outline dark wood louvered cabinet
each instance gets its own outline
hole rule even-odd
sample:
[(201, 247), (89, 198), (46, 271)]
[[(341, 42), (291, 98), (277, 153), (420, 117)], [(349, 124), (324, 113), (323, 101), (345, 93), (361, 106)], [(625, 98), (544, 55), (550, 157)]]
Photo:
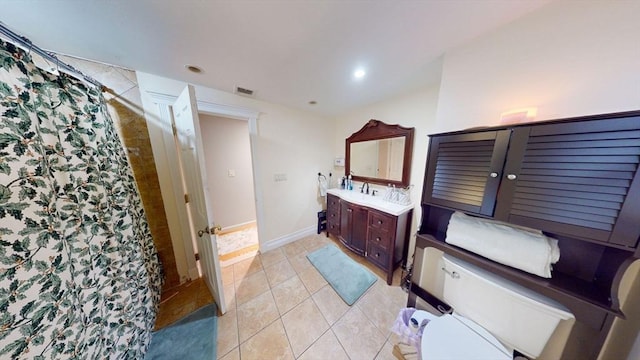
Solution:
[(635, 249), (640, 235), (640, 177), (635, 175), (639, 172), (640, 156), (640, 115), (631, 115), (621, 117), (553, 123), (544, 123), (491, 130), (437, 135), (431, 137), (422, 203), (440, 206), (563, 235)]
[[(640, 111), (636, 111), (461, 131), (431, 135), (422, 198), (422, 218), (415, 248), (435, 247), (446, 253), (456, 256), (561, 302), (571, 310), (580, 326), (591, 329), (593, 335), (584, 340), (578, 332), (571, 334), (567, 352), (581, 353), (585, 359), (596, 357), (616, 316), (625, 318), (620, 308), (618, 295), (621, 278), (630, 264), (640, 256)], [(553, 267), (552, 278), (544, 279), (492, 261), (445, 242), (447, 226), (453, 211), (461, 211), (470, 215), (498, 220), (539, 230), (559, 240), (560, 260)], [(589, 343), (581, 349), (578, 343)]]
[(423, 196), (423, 202), (454, 208), (473, 213), (489, 216), (493, 215), (504, 162), (508, 148), (511, 130), (500, 130), (439, 136), (432, 136), (430, 140), (428, 161), (425, 176), (425, 190)]
[(638, 191), (640, 177), (636, 176), (640, 162), (640, 117), (633, 116), (624, 118), (574, 122), (514, 128), (494, 216), (497, 219), (554, 233), (635, 248), (640, 234), (640, 217)]

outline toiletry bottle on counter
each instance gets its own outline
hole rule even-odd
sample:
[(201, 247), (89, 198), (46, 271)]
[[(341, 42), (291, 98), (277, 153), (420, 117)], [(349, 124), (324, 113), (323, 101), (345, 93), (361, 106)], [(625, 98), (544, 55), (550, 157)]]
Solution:
[(352, 176), (350, 175), (348, 175), (347, 186), (348, 186), (348, 190), (353, 190), (353, 185)]

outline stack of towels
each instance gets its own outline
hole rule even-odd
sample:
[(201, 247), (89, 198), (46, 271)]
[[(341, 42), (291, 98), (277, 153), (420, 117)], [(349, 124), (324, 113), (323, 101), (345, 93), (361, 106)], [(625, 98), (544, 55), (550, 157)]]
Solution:
[(451, 217), (448, 227), (445, 242), (460, 247), (497, 262), (512, 267), (546, 278), (551, 278), (552, 265), (560, 259), (560, 252), (557, 240), (546, 236), (540, 231), (499, 222), (469, 216), (456, 211)]

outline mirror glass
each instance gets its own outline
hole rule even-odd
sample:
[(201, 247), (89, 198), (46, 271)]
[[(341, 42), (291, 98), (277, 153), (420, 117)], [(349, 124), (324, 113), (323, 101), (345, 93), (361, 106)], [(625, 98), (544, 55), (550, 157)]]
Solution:
[(371, 178), (376, 178), (385, 180), (402, 181), (403, 159), (404, 155), (405, 137), (395, 137), (390, 139), (373, 140), (351, 143), (350, 148), (350, 160), (351, 166), (350, 170), (353, 175)]
[(413, 144), (414, 128), (406, 128), (399, 125), (391, 125), (372, 119), (361, 129), (346, 139), (345, 176), (351, 174), (354, 180), (385, 185), (390, 184), (403, 187), (409, 186)]

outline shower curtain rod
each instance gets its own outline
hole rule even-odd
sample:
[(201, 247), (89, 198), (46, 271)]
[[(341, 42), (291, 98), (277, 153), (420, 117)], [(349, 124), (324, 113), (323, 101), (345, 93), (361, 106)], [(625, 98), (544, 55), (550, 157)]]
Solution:
[(58, 68), (62, 68), (68, 72), (78, 75), (88, 82), (102, 89), (103, 85), (98, 81), (76, 69), (70, 65), (61, 61), (55, 55), (44, 50), (35, 45), (28, 39), (15, 33), (7, 28), (4, 23), (0, 22), (0, 33), (6, 36), (10, 40), (20, 45), (30, 51), (32, 51), (38, 54), (47, 60), (55, 63)]

